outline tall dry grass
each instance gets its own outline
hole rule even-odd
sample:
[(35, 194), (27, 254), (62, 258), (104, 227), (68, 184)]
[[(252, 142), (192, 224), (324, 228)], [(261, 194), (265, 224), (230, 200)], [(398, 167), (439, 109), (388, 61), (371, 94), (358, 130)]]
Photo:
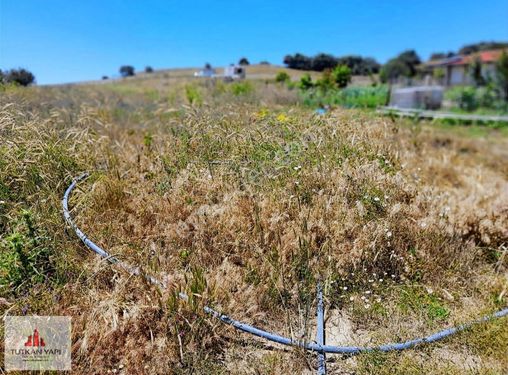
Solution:
[[(373, 344), (412, 338), (506, 305), (508, 216), (508, 139), (492, 135), (486, 139), (468, 138), (420, 124), (392, 120), (356, 111), (336, 110), (322, 117), (294, 104), (294, 93), (258, 81), (239, 94), (228, 86), (182, 82), (174, 88), (137, 86), (129, 80), (126, 84), (17, 90), (2, 93), (0, 117), (0, 231), (2, 309), (9, 314), (57, 314), (73, 316), (73, 369), (78, 373), (271, 373), (311, 371), (314, 357), (295, 349), (275, 352), (251, 337), (242, 335), (206, 316), (201, 309), (206, 303), (243, 320), (292, 337), (312, 340), (316, 280), (324, 281), (331, 338), (340, 324), (349, 326), (351, 343)], [(398, 355), (369, 355), (329, 365), (362, 373), (390, 373), (466, 371), (464, 363), (475, 362), (468, 370), (482, 372), (506, 369), (507, 322), (497, 322), (433, 347)], [(61, 218), (60, 198), (73, 177), (86, 170), (93, 174), (75, 193), (70, 203), (79, 226), (95, 241), (120, 259), (139, 266), (167, 283), (170, 289), (161, 291), (97, 258), (82, 246)], [(189, 105), (188, 85), (194, 85), (199, 98)], [(192, 297), (188, 304), (175, 297), (181, 289)], [(433, 358), (423, 362), (421, 355)]]

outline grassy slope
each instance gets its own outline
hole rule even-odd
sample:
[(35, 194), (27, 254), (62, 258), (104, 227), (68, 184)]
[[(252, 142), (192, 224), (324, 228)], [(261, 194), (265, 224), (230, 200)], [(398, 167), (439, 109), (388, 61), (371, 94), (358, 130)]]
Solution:
[[(238, 91), (235, 86), (193, 81), (194, 94), (186, 93), (187, 78), (147, 79), (138, 78), (112, 84), (12, 90), (2, 93), (0, 109), (0, 196), (1, 308), (10, 314), (63, 314), (73, 316), (73, 356), (76, 373), (105, 373), (111, 369), (124, 373), (278, 373), (311, 371), (315, 358), (297, 350), (269, 350), (264, 343), (236, 332), (203, 315), (199, 307), (208, 302), (241, 319), (287, 335), (313, 337), (314, 289), (318, 277), (326, 282), (328, 342), (332, 344), (373, 344), (413, 338), (506, 306), (508, 215), (508, 141), (501, 130), (489, 129), (474, 137), (449, 127), (440, 128), (377, 117), (372, 113), (338, 110), (321, 117), (295, 105), (295, 95), (278, 86), (255, 81)], [(502, 373), (508, 366), (508, 331), (506, 319), (479, 327), (438, 344), (402, 353), (362, 355), (329, 363), (330, 370), (364, 374), (393, 373)], [(102, 246), (131, 263), (137, 263), (171, 284), (171, 290), (162, 292), (92, 256), (64, 226), (59, 200), (67, 184), (84, 169), (95, 172), (70, 202), (81, 227)], [(176, 290), (196, 293), (189, 305), (174, 299)], [(123, 335), (129, 337), (118, 351), (108, 350)]]

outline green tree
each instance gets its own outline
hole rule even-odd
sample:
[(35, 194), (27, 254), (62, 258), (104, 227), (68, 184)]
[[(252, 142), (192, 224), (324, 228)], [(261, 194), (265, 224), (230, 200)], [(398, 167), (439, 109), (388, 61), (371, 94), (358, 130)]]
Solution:
[(485, 85), (485, 80), (482, 74), (482, 64), (480, 59), (476, 57), (471, 65), (471, 76), (476, 86), (481, 86)]
[(508, 102), (508, 54), (504, 50), (496, 64), (496, 84), (498, 87), (504, 100)]
[(242, 57), (239, 61), (239, 65), (248, 65), (250, 64), (247, 58), (246, 57)]
[(380, 75), (380, 80), (384, 83), (388, 82), (392, 82), (401, 76), (408, 77), (410, 76), (410, 70), (406, 64), (402, 61), (397, 59), (391, 59), (381, 68)]
[(135, 70), (133, 66), (127, 65), (125, 65), (120, 67), (119, 72), (120, 73), (122, 77), (127, 77), (136, 75), (135, 74)]
[(8, 83), (14, 83), (23, 86), (28, 86), (35, 82), (35, 76), (29, 71), (23, 68), (17, 69), (12, 69), (4, 73), (3, 80)]
[(348, 66), (344, 65), (340, 65), (336, 67), (335, 67), (332, 72), (332, 78), (333, 80), (339, 88), (345, 88), (351, 81), (352, 75), (351, 70)]

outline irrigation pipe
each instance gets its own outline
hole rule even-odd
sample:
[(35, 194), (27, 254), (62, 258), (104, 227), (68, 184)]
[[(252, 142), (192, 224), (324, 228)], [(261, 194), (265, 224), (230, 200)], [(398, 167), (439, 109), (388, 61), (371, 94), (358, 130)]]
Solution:
[[(399, 343), (391, 343), (378, 346), (363, 347), (355, 346), (340, 346), (324, 345), (323, 305), (321, 288), (318, 284), (318, 330), (316, 342), (299, 341), (266, 331), (234, 319), (207, 306), (203, 307), (206, 313), (239, 330), (279, 344), (298, 347), (319, 353), (319, 372), (325, 374), (324, 353), (344, 354), (353, 355), (363, 352), (380, 351), (384, 352), (405, 350), (423, 344), (432, 343), (467, 329), (476, 324), (482, 323), (496, 318), (500, 318), (508, 315), (508, 307), (464, 324), (445, 329), (428, 336)], [(149, 282), (165, 289), (164, 284), (152, 276), (141, 274), (139, 267), (133, 267), (112, 256), (106, 251), (94, 243), (78, 228), (70, 214), (68, 206), (69, 196), (78, 183), (89, 177), (88, 173), (85, 173), (74, 179), (65, 192), (62, 200), (63, 214), (66, 221), (73, 229), (77, 235), (87, 247), (102, 257), (108, 259), (111, 263), (119, 266), (131, 274), (144, 276)], [(179, 292), (179, 297), (184, 300), (188, 299), (187, 295)]]

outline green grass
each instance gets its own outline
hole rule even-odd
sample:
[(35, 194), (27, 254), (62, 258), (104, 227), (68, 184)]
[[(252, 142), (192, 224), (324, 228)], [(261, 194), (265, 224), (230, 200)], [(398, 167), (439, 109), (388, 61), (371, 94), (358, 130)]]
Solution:
[(341, 106), (347, 108), (369, 108), (371, 109), (386, 105), (388, 93), (388, 87), (382, 85), (375, 87), (348, 87), (344, 89), (330, 89), (324, 91), (320, 89), (311, 89), (306, 91), (302, 91), (300, 95), (302, 101), (306, 106), (315, 107), (322, 107), (326, 105), (337, 106)]

